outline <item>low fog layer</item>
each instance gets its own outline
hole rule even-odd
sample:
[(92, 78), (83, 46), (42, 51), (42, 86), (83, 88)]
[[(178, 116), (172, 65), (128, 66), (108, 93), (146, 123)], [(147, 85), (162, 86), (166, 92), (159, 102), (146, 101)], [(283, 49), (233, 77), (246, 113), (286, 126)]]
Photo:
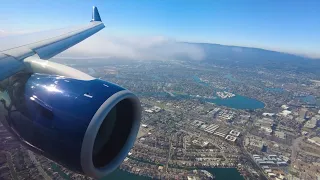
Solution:
[(91, 37), (88, 39), (71, 48), (67, 51), (58, 56), (63, 57), (113, 57), (126, 59), (145, 60), (162, 60), (175, 59), (186, 58), (192, 60), (204, 60), (205, 54), (202, 48), (196, 45), (176, 42), (175, 40), (170, 39), (159, 36), (149, 37), (117, 37), (98, 34), (95, 36)]
[[(205, 54), (201, 47), (196, 45), (176, 42), (175, 40), (170, 39), (159, 36), (147, 37), (130, 37), (120, 36), (116, 37), (99, 33), (78, 44), (57, 56), (60, 57), (84, 58), (99, 57), (104, 58), (111, 57), (127, 59), (146, 60), (156, 60), (179, 59), (200, 60), (204, 60)], [(12, 32), (0, 30), (0, 51), (27, 44), (43, 39), (61, 34), (68, 30), (67, 28), (63, 29), (25, 34), (22, 32)]]
[[(108, 58), (126, 59), (133, 60), (194, 60), (198, 61), (208, 59), (212, 59), (212, 57), (221, 58), (230, 57), (233, 53), (236, 61), (239, 57), (239, 56), (248, 55), (253, 58), (258, 58), (260, 51), (254, 54), (255, 56), (249, 51), (243, 51), (243, 47), (227, 46), (223, 46), (215, 44), (210, 44), (184, 43), (161, 36), (116, 36), (99, 32), (99, 33), (83, 41), (57, 56), (56, 58), (74, 58), (78, 59), (101, 58), (107, 59)], [(0, 29), (0, 51), (28, 44), (51, 37), (54, 37), (78, 28), (77, 26), (72, 28), (65, 28), (54, 30), (35, 32), (30, 33), (26, 31), (5, 31)], [(307, 54), (295, 53), (289, 53), (309, 58), (315, 59), (320, 57), (320, 55), (312, 53)]]

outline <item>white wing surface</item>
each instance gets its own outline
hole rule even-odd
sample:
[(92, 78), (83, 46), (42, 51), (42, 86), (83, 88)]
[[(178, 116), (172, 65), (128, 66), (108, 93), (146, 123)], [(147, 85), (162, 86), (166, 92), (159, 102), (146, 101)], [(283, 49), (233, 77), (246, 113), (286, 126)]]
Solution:
[(77, 29), (66, 32), (62, 34), (51, 37), (48, 37), (38, 41), (23, 45), (6, 49), (0, 51), (0, 81), (24, 69), (26, 65), (21, 61), (28, 57), (36, 55), (41, 59), (46, 60), (62, 52), (96, 33), (105, 27), (101, 20), (99, 13), (96, 7), (93, 7), (92, 18), (91, 22), (84, 26)]

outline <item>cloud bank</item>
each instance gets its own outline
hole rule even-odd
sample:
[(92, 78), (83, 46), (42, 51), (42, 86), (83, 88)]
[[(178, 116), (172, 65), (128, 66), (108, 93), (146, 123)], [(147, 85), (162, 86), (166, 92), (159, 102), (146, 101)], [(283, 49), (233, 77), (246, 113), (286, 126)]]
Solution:
[(93, 36), (64, 52), (58, 57), (111, 57), (127, 59), (142, 60), (170, 60), (175, 59), (186, 58), (192, 60), (202, 60), (205, 58), (205, 54), (202, 48), (196, 45), (177, 42), (177, 41), (160, 36), (140, 37), (118, 37), (99, 34)]
[[(98, 57), (102, 58), (111, 57), (123, 59), (138, 60), (167, 60), (178, 59), (201, 60), (205, 59), (205, 54), (202, 48), (194, 44), (181, 43), (171, 39), (160, 36), (134, 36), (120, 37), (101, 34), (103, 33), (98, 33), (65, 51), (57, 56), (59, 58), (65, 57), (76, 58), (87, 58)], [(0, 30), (0, 51), (14, 47), (16, 47), (35, 42), (35, 41), (45, 39), (49, 37), (56, 36), (61, 34), (69, 28), (64, 29), (29, 33), (31, 32), (17, 31), (10, 31)]]
[[(194, 60), (198, 61), (203, 60), (208, 56), (201, 45), (189, 43), (182, 43), (175, 40), (160, 36), (115, 36), (107, 34), (98, 33), (64, 52), (58, 55), (56, 58), (74, 58), (78, 59), (99, 58), (111, 58), (135, 60)], [(63, 28), (63, 29), (35, 32), (30, 33), (30, 31), (7, 31), (0, 29), (0, 51), (3, 50), (31, 43), (37, 40), (45, 39), (49, 37), (56, 36), (70, 30), (70, 28)], [(269, 49), (272, 51), (284, 52), (304, 57), (315, 59), (320, 58), (320, 53), (300, 53), (293, 51), (282, 51), (274, 49)], [(240, 53), (242, 52), (241, 47), (234, 47), (232, 51)]]

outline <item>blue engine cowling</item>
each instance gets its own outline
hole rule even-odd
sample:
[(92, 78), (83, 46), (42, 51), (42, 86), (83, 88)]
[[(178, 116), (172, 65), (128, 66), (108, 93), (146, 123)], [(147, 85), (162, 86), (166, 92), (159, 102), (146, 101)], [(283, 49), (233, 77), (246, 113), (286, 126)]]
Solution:
[(5, 122), (1, 116), (2, 122), (20, 139), (30, 148), (63, 165), (72, 170), (92, 177), (99, 178), (104, 176), (116, 169), (121, 163), (133, 145), (139, 129), (141, 116), (141, 109), (139, 100), (134, 94), (127, 90), (114, 84), (97, 79), (86, 81), (58, 76), (39, 74), (34, 74), (23, 78), (19, 77), (15, 79), (6, 92), (9, 98), (1, 100), (1, 107), (7, 112), (4, 116)]

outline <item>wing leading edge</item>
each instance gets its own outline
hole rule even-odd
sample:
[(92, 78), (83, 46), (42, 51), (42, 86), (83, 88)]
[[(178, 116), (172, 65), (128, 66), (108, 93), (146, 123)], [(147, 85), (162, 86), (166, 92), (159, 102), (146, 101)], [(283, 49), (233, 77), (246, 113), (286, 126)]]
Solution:
[(47, 38), (42, 40), (21, 46), (8, 49), (0, 51), (0, 67), (4, 68), (0, 72), (0, 80), (4, 79), (13, 74), (21, 70), (23, 63), (20, 61), (30, 56), (37, 55), (41, 59), (47, 60), (71, 47), (96, 33), (105, 27), (101, 20), (97, 7), (93, 7), (92, 18), (91, 22), (87, 25), (75, 30), (67, 32), (61, 35)]

